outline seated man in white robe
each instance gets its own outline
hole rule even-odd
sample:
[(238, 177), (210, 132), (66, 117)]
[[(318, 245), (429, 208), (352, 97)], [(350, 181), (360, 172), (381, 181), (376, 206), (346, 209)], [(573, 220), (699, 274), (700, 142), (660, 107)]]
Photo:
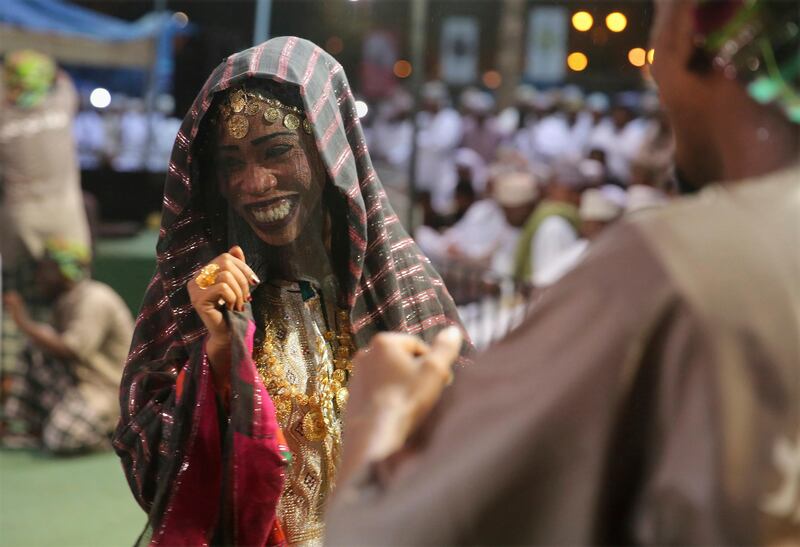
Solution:
[(534, 277), (534, 285), (538, 288), (545, 288), (555, 283), (581, 262), (589, 249), (591, 243), (612, 224), (621, 217), (625, 207), (625, 191), (611, 184), (598, 189), (591, 188), (582, 193), (579, 210), (581, 238), (543, 268), (538, 269)]

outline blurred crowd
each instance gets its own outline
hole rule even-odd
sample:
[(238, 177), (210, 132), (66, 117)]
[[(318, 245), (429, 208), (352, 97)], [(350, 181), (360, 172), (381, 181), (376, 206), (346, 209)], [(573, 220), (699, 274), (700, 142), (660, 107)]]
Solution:
[[(611, 96), (598, 92), (587, 93), (575, 85), (543, 90), (524, 84), (516, 90), (514, 103), (501, 110), (490, 92), (468, 87), (454, 102), (442, 82), (428, 82), (421, 91), (421, 110), (417, 117), (416, 202), (422, 212), (422, 225), (415, 232), (415, 238), (428, 256), (439, 265), (459, 265), (539, 287), (552, 284), (578, 262), (593, 238), (621, 216), (665, 204), (673, 193), (670, 182), (673, 148), (672, 134), (655, 92), (627, 91)], [(402, 90), (379, 106), (373, 120), (366, 120), (368, 144), (374, 160), (402, 170), (411, 159), (413, 133), (413, 99)]]
[(107, 168), (120, 172), (165, 172), (181, 120), (174, 116), (174, 98), (170, 95), (164, 94), (157, 96), (149, 113), (144, 98), (114, 95), (106, 108), (97, 108), (92, 105), (89, 94), (82, 97), (80, 110), (76, 115), (73, 127), (74, 136), (78, 150), (81, 170), (95, 170)]

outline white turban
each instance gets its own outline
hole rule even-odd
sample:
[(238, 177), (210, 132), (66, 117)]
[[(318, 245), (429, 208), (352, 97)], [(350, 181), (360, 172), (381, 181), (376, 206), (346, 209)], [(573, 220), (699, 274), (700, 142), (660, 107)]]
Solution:
[(531, 173), (521, 172), (510, 172), (498, 176), (494, 182), (493, 191), (493, 198), (502, 206), (511, 207), (525, 205), (531, 203), (538, 197), (539, 193), (538, 187), (535, 178)]
[(590, 221), (611, 222), (623, 213), (623, 208), (611, 199), (600, 189), (587, 189), (582, 195), (579, 211), (581, 220), (586, 221)]

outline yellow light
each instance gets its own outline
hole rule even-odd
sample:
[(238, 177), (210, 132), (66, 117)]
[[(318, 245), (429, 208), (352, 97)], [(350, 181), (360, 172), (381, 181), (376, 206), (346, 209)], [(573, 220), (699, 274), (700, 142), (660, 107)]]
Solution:
[(344, 47), (343, 40), (338, 36), (335, 35), (328, 38), (325, 44), (325, 48), (329, 53), (333, 55), (337, 55), (342, 52)]
[(411, 75), (412, 71), (412, 67), (411, 63), (406, 60), (398, 60), (393, 67), (393, 74), (399, 78), (406, 78)]
[(581, 32), (585, 32), (592, 28), (593, 24), (593, 18), (589, 12), (583, 11), (579, 11), (574, 13), (572, 17), (572, 24), (575, 29)]
[(634, 48), (629, 51), (628, 55), (628, 59), (631, 64), (637, 67), (641, 67), (645, 65), (647, 53), (644, 49), (640, 48)]
[(613, 32), (621, 32), (626, 28), (627, 24), (627, 18), (622, 13), (618, 12), (611, 12), (606, 18), (606, 27)]
[(490, 89), (495, 89), (499, 88), (502, 83), (502, 76), (498, 71), (494, 70), (489, 70), (483, 74), (482, 79), (485, 86)]
[(574, 52), (569, 54), (567, 58), (567, 64), (570, 69), (577, 72), (583, 71), (588, 65), (588, 60), (587, 56), (583, 53), (579, 52)]
[(655, 51), (654, 49), (650, 49), (647, 54), (647, 60), (649, 64), (653, 64), (654, 60)]

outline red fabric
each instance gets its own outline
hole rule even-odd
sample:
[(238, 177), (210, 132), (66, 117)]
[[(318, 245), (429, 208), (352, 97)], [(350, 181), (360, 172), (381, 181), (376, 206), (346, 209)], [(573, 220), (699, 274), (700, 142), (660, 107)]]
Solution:
[[(280, 545), (281, 528), (275, 522), (276, 507), (283, 488), (285, 462), (281, 456), (280, 442), (283, 437), (276, 425), (274, 405), (258, 377), (253, 360), (247, 357), (233, 368), (243, 380), (256, 387), (253, 429), (251, 436), (233, 432), (234, 451), (229, 460), (232, 491), (224, 496), (233, 500), (234, 542), (238, 545)], [(166, 514), (153, 536), (152, 545), (184, 546), (205, 544), (210, 541), (218, 524), (223, 462), (217, 403), (208, 360), (204, 354), (201, 373), (202, 383), (194, 418), (197, 430), (178, 476)], [(255, 324), (250, 320), (245, 338), (246, 356), (252, 355)], [(237, 463), (259, 461), (258, 466)]]
[(176, 397), (179, 401), (182, 395), (186, 374), (183, 368), (176, 378)]
[(207, 544), (212, 534), (217, 522), (221, 489), (221, 463), (222, 449), (215, 396), (210, 379), (210, 368), (207, 358), (203, 358), (201, 374), (202, 384), (195, 411), (194, 422), (197, 428), (192, 445), (188, 449), (183, 468), (178, 473), (170, 505), (158, 529), (153, 535), (151, 545), (180, 546), (193, 546)]
[[(280, 435), (273, 403), (258, 376), (253, 360), (248, 357), (238, 364), (238, 373), (243, 381), (255, 387), (253, 420), (251, 436), (234, 432), (234, 449), (232, 477), (235, 544), (240, 545), (266, 545), (273, 527), (277, 504), (282, 492), (285, 475), (285, 465), (279, 445)], [(246, 337), (247, 356), (252, 354), (255, 324), (250, 320)], [(257, 466), (248, 464), (255, 461), (260, 462)]]

